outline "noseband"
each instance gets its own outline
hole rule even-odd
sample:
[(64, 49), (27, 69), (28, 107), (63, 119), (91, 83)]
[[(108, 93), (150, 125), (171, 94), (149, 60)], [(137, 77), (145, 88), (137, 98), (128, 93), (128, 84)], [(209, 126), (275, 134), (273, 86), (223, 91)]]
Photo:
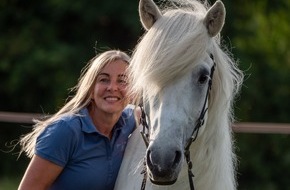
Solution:
[[(206, 107), (208, 100), (209, 94), (212, 86), (212, 82), (213, 76), (215, 70), (216, 64), (214, 59), (213, 54), (210, 54), (210, 58), (211, 58), (214, 64), (211, 68), (210, 79), (209, 79), (207, 91), (202, 110), (198, 119), (197, 119), (195, 127), (192, 133), (190, 138), (187, 142), (184, 149), (184, 156), (185, 156), (188, 167), (188, 175), (190, 187), (191, 190), (194, 190), (193, 178), (194, 176), (191, 170), (192, 170), (192, 163), (190, 157), (190, 151), (189, 149), (191, 145), (196, 139), (198, 135), (199, 130), (204, 124), (204, 117), (207, 111), (208, 111), (208, 107)], [(148, 149), (149, 141), (149, 128), (148, 124), (146, 120), (146, 114), (142, 106), (140, 106), (141, 110), (141, 116), (140, 121), (143, 127), (143, 128), (140, 132), (146, 146)], [(141, 190), (145, 190), (147, 177), (147, 173), (146, 160), (144, 157), (143, 165), (143, 169), (141, 173), (142, 174), (144, 175), (141, 187)]]

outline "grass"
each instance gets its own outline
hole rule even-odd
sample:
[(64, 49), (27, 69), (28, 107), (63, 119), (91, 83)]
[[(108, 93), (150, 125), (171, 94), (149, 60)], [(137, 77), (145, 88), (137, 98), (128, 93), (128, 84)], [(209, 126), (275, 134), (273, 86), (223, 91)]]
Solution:
[(0, 189), (3, 190), (17, 190), (19, 184), (21, 179), (19, 178), (3, 177), (1, 177), (0, 180)]

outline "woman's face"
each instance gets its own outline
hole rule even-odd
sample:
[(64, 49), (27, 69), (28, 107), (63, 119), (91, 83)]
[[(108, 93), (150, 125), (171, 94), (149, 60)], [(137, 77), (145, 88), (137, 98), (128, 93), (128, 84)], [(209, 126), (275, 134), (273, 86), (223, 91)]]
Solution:
[(91, 96), (94, 101), (95, 105), (94, 106), (97, 112), (103, 112), (112, 114), (117, 113), (121, 113), (128, 103), (127, 92), (127, 80), (128, 78), (126, 74), (126, 70), (129, 64), (121, 60), (116, 60), (109, 63), (105, 66), (97, 77), (93, 91)]

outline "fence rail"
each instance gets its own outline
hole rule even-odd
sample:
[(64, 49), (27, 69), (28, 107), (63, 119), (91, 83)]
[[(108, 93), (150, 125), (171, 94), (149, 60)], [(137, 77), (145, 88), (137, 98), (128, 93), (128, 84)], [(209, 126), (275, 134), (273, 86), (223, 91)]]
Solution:
[[(239, 133), (249, 133), (268, 134), (290, 134), (290, 124), (288, 123), (266, 123), (246, 122), (242, 122), (240, 123), (236, 123), (231, 127), (233, 127), (233, 131)], [(23, 123), (32, 124), (33, 119), (38, 119), (44, 116), (43, 114), (31, 113), (27, 113), (7, 112), (0, 112), (0, 122), (17, 123)]]
[(31, 113), (27, 113), (9, 112), (0, 112), (0, 122), (17, 123), (26, 123), (31, 124), (33, 123), (33, 119), (38, 119), (44, 116), (43, 114)]
[(266, 123), (248, 122), (242, 122), (240, 123), (236, 123), (231, 127), (233, 127), (233, 131), (239, 133), (251, 133), (268, 134), (290, 134), (290, 124), (288, 123)]

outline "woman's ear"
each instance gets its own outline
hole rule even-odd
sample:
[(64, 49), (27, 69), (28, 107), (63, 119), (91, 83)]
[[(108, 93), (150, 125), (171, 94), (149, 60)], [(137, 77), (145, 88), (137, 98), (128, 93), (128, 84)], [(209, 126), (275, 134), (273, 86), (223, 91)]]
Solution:
[(91, 92), (89, 98), (91, 101), (94, 101), (94, 97), (93, 92)]

